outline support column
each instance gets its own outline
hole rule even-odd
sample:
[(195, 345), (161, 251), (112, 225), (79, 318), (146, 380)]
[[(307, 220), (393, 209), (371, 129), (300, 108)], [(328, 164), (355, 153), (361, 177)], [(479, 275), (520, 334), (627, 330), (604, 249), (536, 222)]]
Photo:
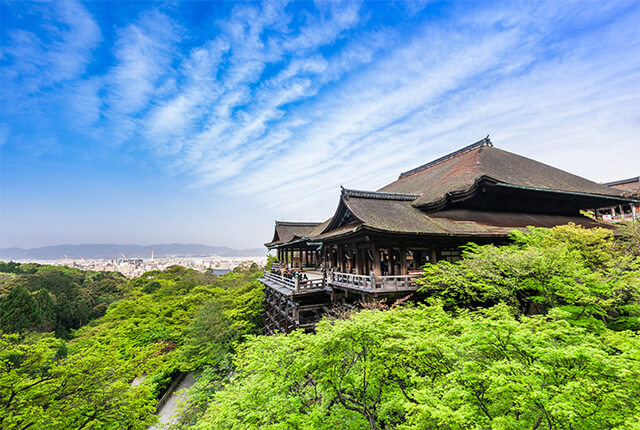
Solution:
[(344, 272), (344, 268), (343, 253), (344, 255), (343, 249), (343, 245), (339, 244), (337, 248), (337, 270), (340, 272)]
[(430, 263), (435, 264), (437, 261), (437, 250), (435, 246), (431, 248), (430, 253)]
[(400, 256), (399, 257), (399, 261), (400, 271), (399, 275), (403, 275), (407, 274), (407, 255), (406, 248), (402, 246), (399, 249)]
[(374, 245), (373, 250), (374, 262), (374, 272), (376, 276), (381, 276), (381, 270), (380, 251), (377, 245)]

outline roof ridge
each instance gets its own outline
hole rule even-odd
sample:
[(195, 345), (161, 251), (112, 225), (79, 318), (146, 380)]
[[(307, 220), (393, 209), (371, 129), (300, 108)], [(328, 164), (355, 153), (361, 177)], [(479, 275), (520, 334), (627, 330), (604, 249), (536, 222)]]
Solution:
[(607, 186), (611, 187), (612, 186), (625, 184), (635, 182), (640, 182), (640, 176), (636, 176), (638, 177), (635, 177), (604, 183), (601, 184)]
[(281, 221), (275, 220), (276, 224), (279, 225), (301, 226), (316, 226), (318, 225), (323, 223), (321, 222), (305, 222), (285, 221)]
[(420, 197), (420, 194), (396, 193), (389, 192), (371, 191), (357, 190), (347, 189), (341, 186), (341, 193), (345, 198), (349, 199), (350, 197), (375, 199), (386, 200), (412, 201)]
[(493, 147), (493, 145), (488, 134), (486, 137), (478, 141), (473, 143), (453, 152), (434, 160), (410, 170), (400, 174), (398, 179), (402, 179), (406, 177), (414, 174), (445, 161), (456, 157), (472, 150), (486, 146)]

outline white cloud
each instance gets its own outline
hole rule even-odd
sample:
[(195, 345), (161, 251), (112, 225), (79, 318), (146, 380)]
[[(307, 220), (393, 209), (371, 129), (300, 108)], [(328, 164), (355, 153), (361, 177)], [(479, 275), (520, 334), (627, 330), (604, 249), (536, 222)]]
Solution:
[(9, 65), (3, 69), (6, 79), (19, 81), (21, 92), (33, 93), (50, 87), (58, 83), (78, 78), (84, 71), (90, 60), (91, 53), (101, 40), (101, 34), (98, 25), (83, 5), (76, 1), (47, 3), (41, 6), (39, 15), (31, 18), (38, 21), (41, 27), (47, 28), (47, 37), (40, 37), (32, 32), (20, 29), (8, 31), (9, 41), (3, 48), (3, 57), (8, 60)]
[[(230, 183), (229, 192), (261, 196), (266, 204), (284, 214), (296, 218), (310, 218), (319, 207), (331, 207), (339, 185), (374, 189), (394, 179), (397, 174), (491, 133), (497, 145), (595, 179), (608, 180), (618, 176), (633, 176), (634, 164), (621, 159), (615, 152), (604, 150), (602, 142), (614, 141), (617, 147), (636, 160), (640, 157), (640, 147), (628, 137), (636, 135), (639, 123), (635, 107), (640, 101), (640, 59), (620, 53), (638, 51), (638, 30), (631, 24), (637, 16), (600, 31), (597, 35), (571, 42), (569, 48), (558, 47), (559, 55), (540, 59), (541, 42), (556, 25), (553, 21), (539, 29), (538, 39), (532, 40), (526, 28), (485, 31), (482, 36), (462, 30), (442, 32), (428, 25), (410, 44), (373, 63), (367, 71), (346, 80), (330, 91), (322, 93), (310, 104), (288, 115), (278, 128), (281, 139), (275, 139), (280, 150), (256, 164), (255, 156), (234, 157), (234, 171), (243, 173)], [(600, 163), (604, 158), (619, 169), (613, 170)], [(286, 122), (295, 117), (305, 118), (304, 124)]]
[[(41, 116), (53, 106), (66, 113), (73, 127), (103, 142), (127, 143), (134, 150), (149, 151), (171, 174), (179, 175), (191, 188), (212, 190), (217, 194), (251, 199), (282, 217), (309, 219), (332, 215), (340, 186), (375, 189), (394, 179), (401, 172), (490, 134), (496, 145), (595, 179), (607, 180), (636, 175), (639, 155), (640, 55), (639, 11), (629, 5), (552, 3), (495, 6), (452, 4), (436, 19), (406, 19), (406, 28), (367, 24), (375, 11), (365, 3), (318, 2), (316, 11), (307, 10), (313, 6), (268, 1), (261, 4), (234, 4), (230, 16), (212, 23), (203, 20), (206, 30), (193, 42), (174, 17), (157, 5), (117, 31), (112, 51), (116, 62), (101, 75), (83, 78), (91, 53), (100, 42), (100, 31), (84, 7), (76, 3), (56, 4), (54, 40), (44, 41), (30, 31), (12, 31), (7, 53), (11, 79), (21, 79), (26, 91), (37, 93), (51, 85), (64, 94), (26, 105)], [(418, 17), (427, 3), (418, 0), (399, 7)], [(55, 149), (59, 141), (53, 138), (44, 143)], [(14, 89), (9, 97), (20, 98)]]
[[(29, 147), (34, 148), (36, 154), (59, 147), (50, 143), (56, 139), (51, 136), (53, 128), (61, 122), (68, 122), (78, 126), (83, 126), (95, 121), (99, 100), (92, 96), (95, 80), (84, 81), (84, 77), (93, 52), (101, 41), (101, 32), (96, 22), (84, 6), (76, 1), (41, 3), (34, 8), (25, 12), (23, 19), (30, 21), (32, 31), (20, 29), (8, 29), (2, 48), (2, 89), (0, 93), (3, 115), (1, 121), (16, 125), (29, 120), (34, 124), (27, 131), (33, 134), (27, 138)], [(26, 136), (18, 136), (16, 142), (20, 141)], [(36, 148), (38, 141), (42, 142), (41, 148)]]

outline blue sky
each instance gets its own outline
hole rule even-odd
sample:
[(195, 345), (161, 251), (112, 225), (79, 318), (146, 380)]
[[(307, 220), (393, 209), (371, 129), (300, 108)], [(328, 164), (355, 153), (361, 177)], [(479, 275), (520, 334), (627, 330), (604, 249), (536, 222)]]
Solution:
[(332, 214), (338, 202), (339, 186), (373, 190), (395, 179), (397, 174), (491, 134), (494, 145), (601, 182), (640, 175), (640, 3), (628, 2), (383, 2), (86, 2), (31, 2), (3, 0), (1, 8), (0, 245), (28, 247), (62, 243), (199, 243), (256, 248), (271, 238), (274, 219), (322, 221)]

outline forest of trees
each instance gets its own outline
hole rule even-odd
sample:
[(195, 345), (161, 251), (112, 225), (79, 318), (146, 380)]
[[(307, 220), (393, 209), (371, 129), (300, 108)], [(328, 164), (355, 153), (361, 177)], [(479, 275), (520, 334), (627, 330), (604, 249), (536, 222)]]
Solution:
[[(149, 272), (130, 281), (122, 280), (103, 316), (85, 320), (78, 317), (84, 314), (80, 306), (71, 305), (70, 318), (85, 324), (61, 336), (42, 330), (40, 321), (37, 317), (22, 318), (22, 314), (31, 315), (33, 304), (43, 289), (25, 287), (47, 284), (38, 279), (41, 268), (55, 281), (50, 287), (55, 309), (60, 300), (81, 303), (80, 296), (99, 297), (101, 289), (91, 279), (99, 274), (92, 272), (83, 273), (88, 287), (73, 273), (76, 284), (68, 285), (67, 274), (38, 266), (7, 264), (13, 275), (3, 285), (3, 293), (0, 297), (0, 309), (13, 309), (13, 314), (1, 314), (6, 321), (0, 336), (0, 429), (143, 429), (155, 421), (155, 407), (158, 400), (177, 373), (200, 369), (204, 367), (227, 369), (232, 363), (232, 357), (236, 343), (246, 335), (259, 333), (262, 322), (262, 288), (257, 279), (262, 272), (257, 266), (242, 267), (220, 277), (176, 266), (160, 271)], [(79, 289), (80, 295), (58, 299), (68, 290), (55, 288), (58, 284), (68, 286), (70, 292)], [(141, 384), (131, 386), (133, 379), (141, 376), (145, 377)]]
[(288, 335), (251, 337), (236, 356), (237, 375), (211, 398), (207, 410), (194, 428), (203, 429), (476, 429), (640, 429), (640, 273), (637, 229), (615, 240), (608, 229), (588, 230), (569, 225), (551, 229), (534, 229), (528, 234), (515, 233), (510, 247), (467, 245), (463, 260), (453, 264), (443, 261), (426, 267), (421, 289), (431, 297), (424, 303), (384, 304), (334, 320), (325, 319), (313, 334), (298, 332)]
[(109, 304), (123, 295), (127, 279), (117, 272), (102, 272), (86, 271), (60, 266), (41, 265), (33, 263), (24, 264), (0, 262), (0, 331), (9, 332), (19, 332), (27, 330), (34, 330), (40, 332), (55, 332), (56, 336), (63, 338), (68, 337), (71, 330), (79, 328), (91, 320), (104, 315)]
[[(604, 229), (587, 230), (571, 225), (514, 234), (511, 246), (467, 245), (460, 262), (427, 265), (420, 285), (422, 301), (416, 304), (410, 296), (394, 303), (368, 302), (359, 310), (335, 312), (320, 323), (314, 333), (296, 332), (271, 336), (261, 335), (263, 297), (259, 267), (244, 267), (221, 277), (177, 267), (126, 281), (113, 274), (104, 289), (95, 275), (59, 272), (55, 286), (48, 288), (42, 279), (30, 280), (52, 270), (22, 265), (1, 265), (0, 309), (9, 309), (8, 302), (27, 310), (40, 307), (42, 290), (49, 294), (55, 311), (67, 275), (79, 293), (67, 293), (72, 319), (81, 314), (81, 299), (89, 310), (109, 301), (105, 313), (91, 313), (69, 326), (55, 320), (63, 329), (41, 327), (42, 319), (4, 316), (0, 341), (0, 427), (4, 429), (142, 429), (154, 422), (155, 403), (178, 372), (196, 371), (198, 378), (175, 429), (532, 429), (640, 429), (640, 226), (635, 224), (613, 233)], [(134, 377), (146, 375), (142, 384), (131, 386)]]

